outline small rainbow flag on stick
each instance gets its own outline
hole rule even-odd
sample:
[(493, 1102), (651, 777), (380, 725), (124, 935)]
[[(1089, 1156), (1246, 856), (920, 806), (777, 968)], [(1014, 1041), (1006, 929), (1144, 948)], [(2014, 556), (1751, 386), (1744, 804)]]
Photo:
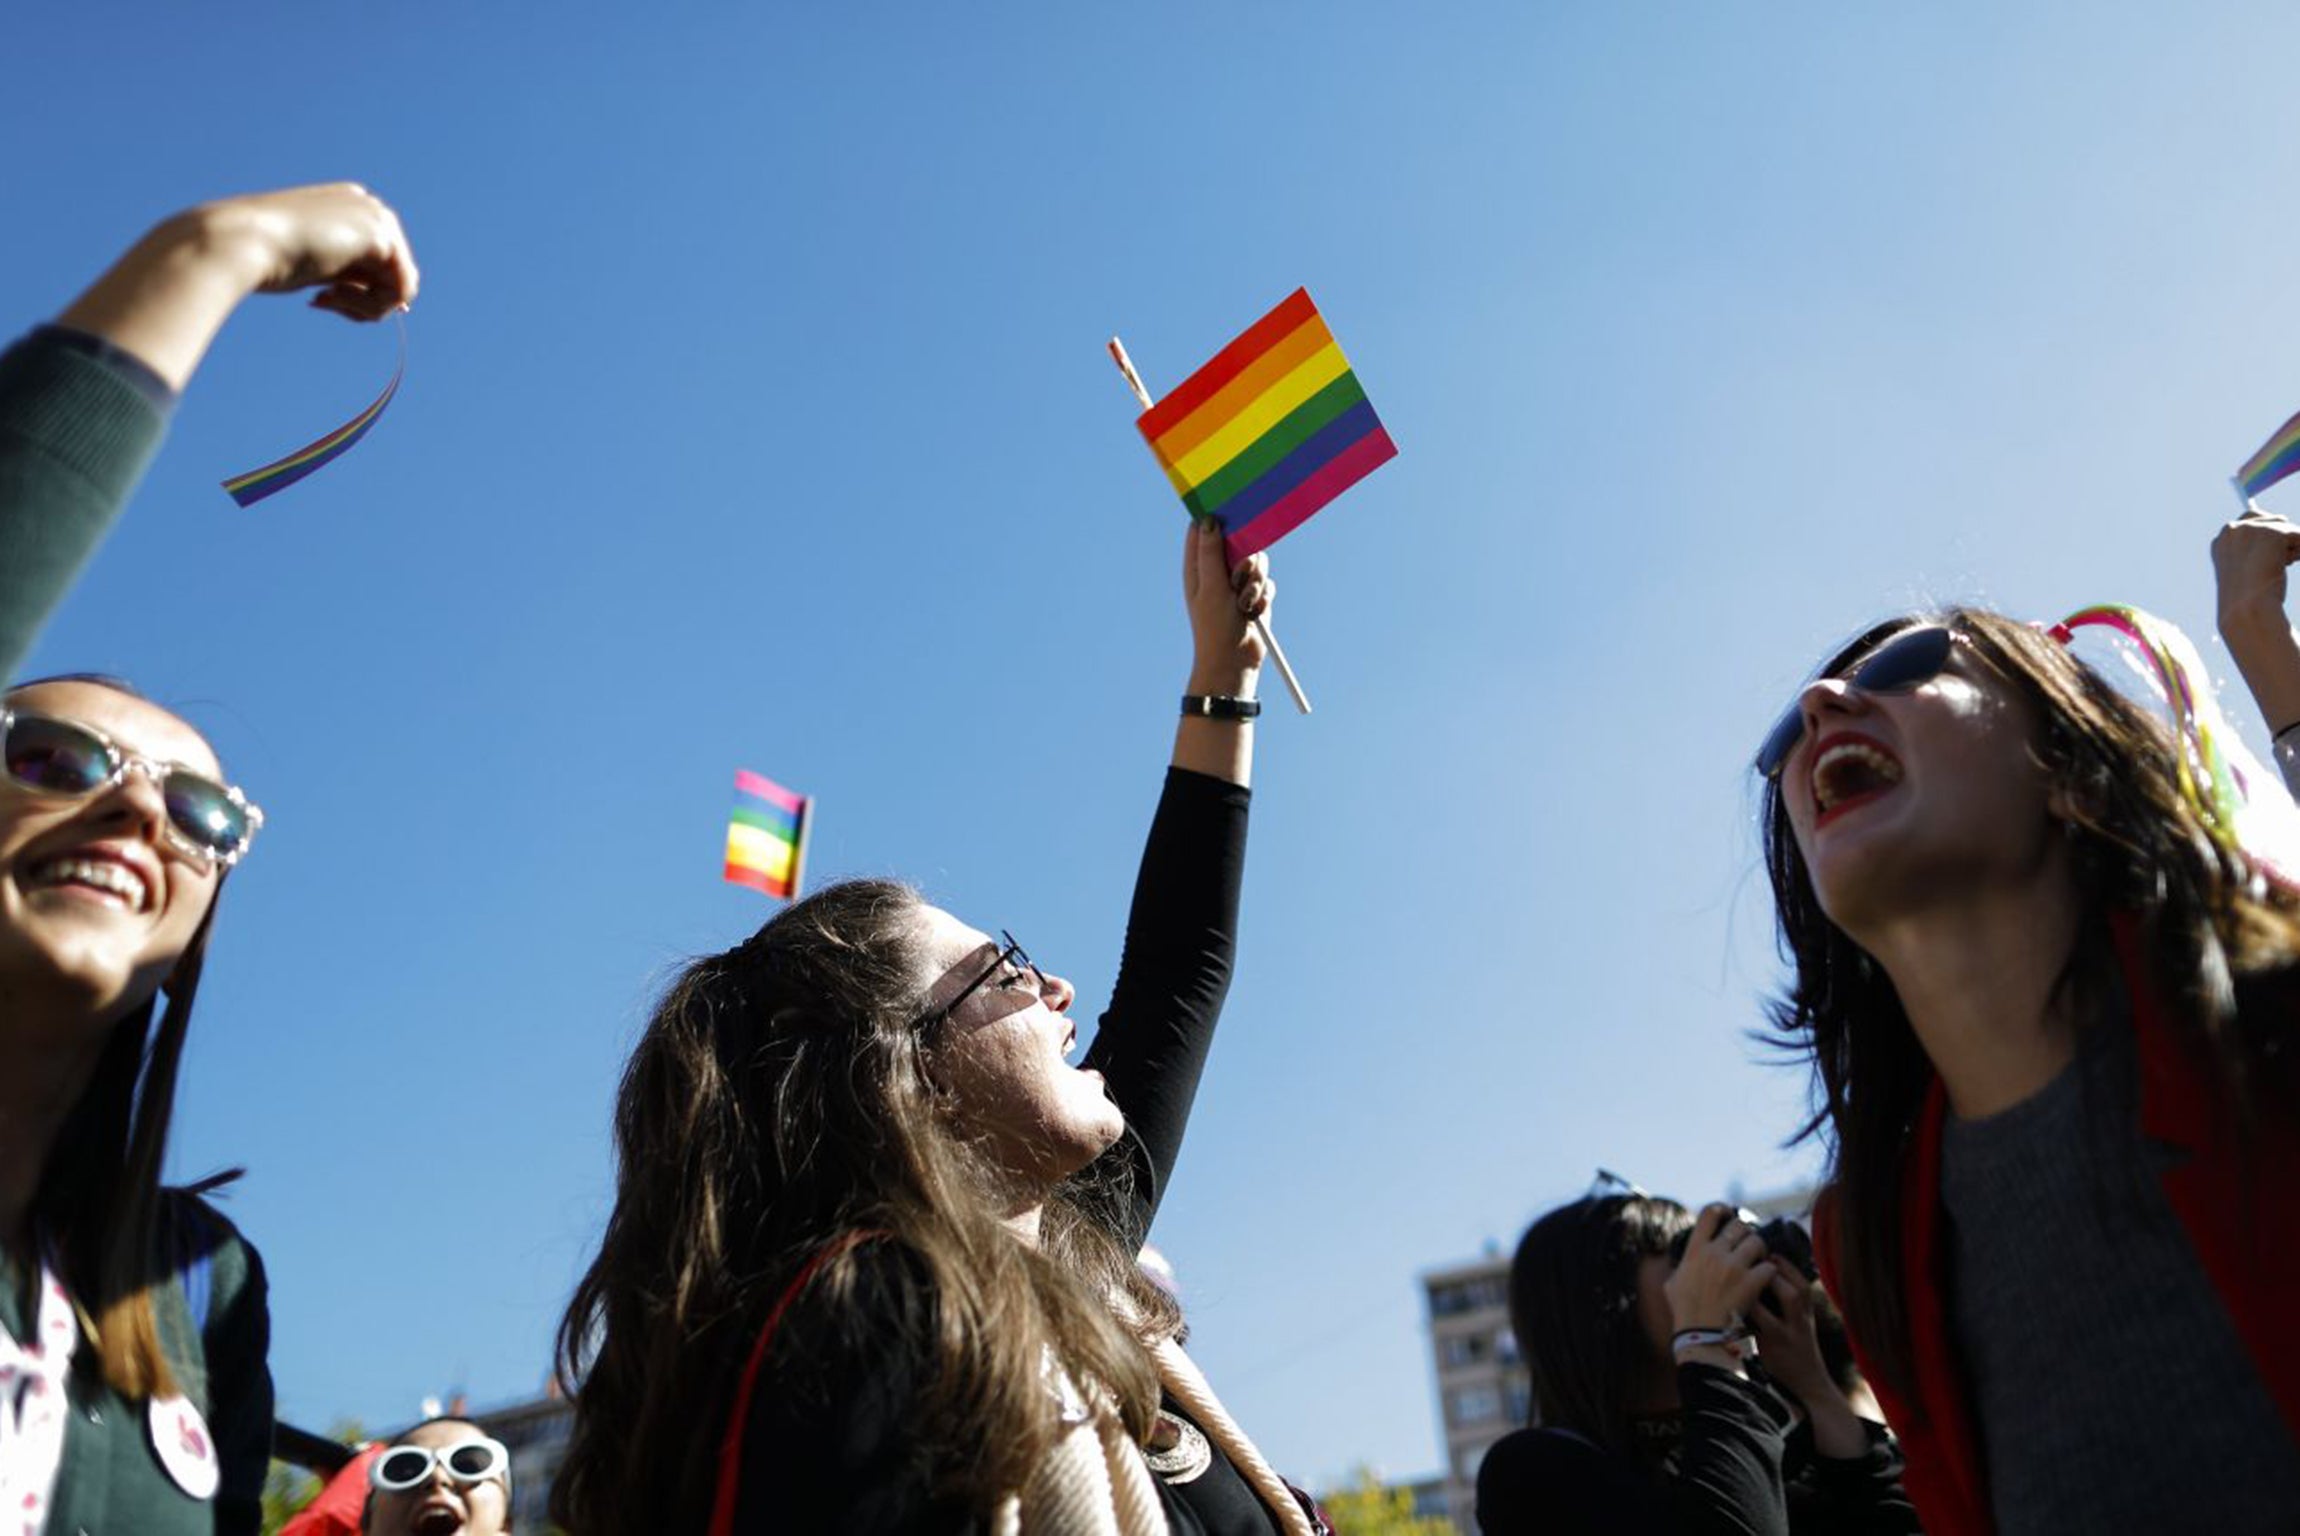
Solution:
[(730, 814), (724, 874), (725, 881), (754, 888), (774, 897), (794, 900), (801, 886), (813, 799), (795, 794), (758, 774), (738, 769), (735, 775), (736, 802)]
[(406, 326), (401, 317), (399, 359), (395, 372), (377, 399), (348, 422), (318, 440), (274, 462), (225, 480), (221, 485), (238, 505), (245, 509), (303, 479), (347, 452), (374, 426), (392, 400), (403, 378), (406, 364)]
[(1220, 521), (1233, 563), (1266, 549), (1397, 452), (1306, 288), (1297, 290), (1162, 399), (1143, 410), (1137, 425), (1192, 515)]
[(2241, 466), (2233, 478), (2240, 497), (2249, 505), (2251, 499), (2300, 469), (2300, 413), (2285, 422), (2254, 455)]

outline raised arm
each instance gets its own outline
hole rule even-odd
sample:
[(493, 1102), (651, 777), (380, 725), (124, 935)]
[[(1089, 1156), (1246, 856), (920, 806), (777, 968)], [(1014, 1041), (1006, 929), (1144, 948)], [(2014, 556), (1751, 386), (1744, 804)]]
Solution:
[(2300, 528), (2283, 518), (2249, 512), (2221, 528), (2212, 545), (2220, 632), (2276, 742), (2276, 758), (2288, 785), (2300, 794), (2300, 756), (2291, 749), (2300, 743), (2293, 727), (2300, 724), (2300, 652), (2285, 612), (2288, 566), (2300, 556)]
[(1146, 1234), (1175, 1164), (1231, 974), (1244, 861), (1253, 725), (1227, 702), (1255, 699), (1262, 652), (1250, 620), (1267, 613), (1275, 590), (1262, 555), (1228, 569), (1218, 528), (1194, 524), (1185, 540), (1184, 591), (1194, 641), (1186, 699), (1211, 699), (1219, 715), (1185, 714), (1178, 726), (1170, 773), (1149, 837), (1131, 908), (1121, 970), (1086, 1063), (1104, 1073), (1112, 1098), (1124, 1112), (1136, 1168), (1135, 1209), (1126, 1216), (1137, 1240)]
[(0, 565), (0, 682), (14, 675), (34, 638), (138, 483), (157, 447), (173, 403), (231, 311), (250, 294), (319, 287), (313, 305), (360, 320), (376, 320), (414, 297), (418, 276), (398, 219), (387, 206), (358, 186), (340, 184), (227, 199), (177, 214), (155, 226), (59, 317), (0, 355)]

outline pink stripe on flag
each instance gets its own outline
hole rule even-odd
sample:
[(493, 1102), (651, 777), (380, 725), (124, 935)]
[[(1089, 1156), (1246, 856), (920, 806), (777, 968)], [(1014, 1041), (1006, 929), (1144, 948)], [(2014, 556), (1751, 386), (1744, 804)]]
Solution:
[(1226, 549), (1232, 564), (1266, 549), (1380, 465), (1398, 453), (1385, 428), (1378, 427), (1343, 450), (1284, 497), (1276, 501), (1226, 540)]
[(734, 778), (738, 791), (754, 796), (795, 815), (802, 812), (804, 799), (761, 776), (747, 770), (738, 769)]

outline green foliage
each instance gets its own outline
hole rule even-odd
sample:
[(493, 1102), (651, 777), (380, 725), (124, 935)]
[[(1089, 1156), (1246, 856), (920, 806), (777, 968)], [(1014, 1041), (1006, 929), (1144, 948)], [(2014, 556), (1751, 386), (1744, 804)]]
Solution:
[[(317, 1497), (323, 1486), (322, 1480), (303, 1470), (275, 1460), (270, 1464), (262, 1494), (262, 1519), (259, 1536), (276, 1536), (286, 1521), (304, 1509)], [(348, 1445), (358, 1445), (368, 1437), (358, 1420), (342, 1420), (331, 1426), (328, 1435)]]
[(1352, 1486), (1325, 1495), (1320, 1500), (1338, 1536), (1455, 1536), (1451, 1522), (1442, 1518), (1414, 1516), (1412, 1494), (1405, 1488), (1384, 1487), (1372, 1469), (1362, 1465), (1355, 1470)]

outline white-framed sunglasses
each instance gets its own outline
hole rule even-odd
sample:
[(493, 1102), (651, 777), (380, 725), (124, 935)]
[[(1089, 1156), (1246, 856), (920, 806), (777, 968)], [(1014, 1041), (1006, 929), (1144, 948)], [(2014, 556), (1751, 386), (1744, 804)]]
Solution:
[(468, 1485), (499, 1478), (509, 1487), (509, 1452), (501, 1442), (490, 1437), (478, 1436), (438, 1449), (414, 1445), (392, 1446), (370, 1464), (368, 1476), (371, 1487), (377, 1491), (403, 1492), (423, 1485), (432, 1478), (435, 1468), (443, 1468), (452, 1481)]

